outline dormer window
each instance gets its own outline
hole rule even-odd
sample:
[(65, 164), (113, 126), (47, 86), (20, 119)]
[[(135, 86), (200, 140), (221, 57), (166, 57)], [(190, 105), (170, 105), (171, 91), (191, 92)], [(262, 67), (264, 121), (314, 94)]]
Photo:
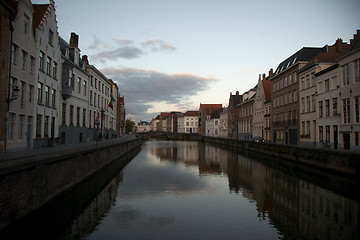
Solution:
[(23, 27), (23, 32), (24, 34), (28, 34), (29, 29), (29, 25), (30, 19), (26, 14), (24, 14)]

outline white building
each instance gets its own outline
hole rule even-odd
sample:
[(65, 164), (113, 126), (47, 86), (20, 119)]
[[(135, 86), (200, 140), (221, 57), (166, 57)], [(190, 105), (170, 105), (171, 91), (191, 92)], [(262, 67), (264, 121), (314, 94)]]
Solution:
[(78, 35), (71, 33), (70, 44), (69, 44), (63, 39), (59, 37), (59, 42), (62, 54), (62, 83), (61, 96), (62, 110), (60, 124), (59, 128), (61, 141), (62, 144), (73, 144), (85, 142), (88, 142), (90, 137), (87, 130), (89, 126), (88, 115), (89, 108), (88, 95), (89, 95), (88, 86), (89, 75), (86, 70), (85, 65), (80, 56), (80, 50), (78, 47)]
[(253, 125), (253, 136), (257, 136), (261, 137), (265, 139), (265, 110), (266, 110), (265, 106), (265, 102), (272, 98), (271, 97), (270, 81), (269, 80), (265, 78), (265, 74), (261, 75), (259, 74), (258, 84), (256, 90), (253, 107), (253, 113), (252, 117), (253, 117), (252, 121)]
[(14, 29), (12, 37), (11, 52), (10, 94), (7, 133), (7, 151), (13, 151), (21, 149), (30, 149), (33, 147), (34, 111), (34, 98), (36, 58), (37, 54), (36, 48), (36, 44), (33, 31), (33, 24), (34, 8), (29, 0), (21, 0), (10, 2), (16, 14), (13, 18), (12, 25)]
[(224, 108), (223, 110), (224, 111), (219, 114), (220, 116), (219, 133), (219, 137), (224, 138), (228, 138), (228, 117), (229, 113), (228, 112), (228, 108)]
[[(316, 85), (317, 92), (316, 97), (316, 109), (317, 107), (316, 113), (317, 117), (316, 122), (316, 130), (312, 133), (316, 135), (316, 146), (323, 148), (332, 148), (336, 149), (339, 148), (339, 143), (340, 115), (340, 102), (339, 75), (338, 77), (339, 71), (338, 64), (334, 64), (334, 65), (322, 71), (315, 73), (317, 87)], [(305, 128), (305, 124), (303, 120), (301, 123), (301, 128)]]
[(345, 149), (360, 150), (359, 142), (360, 122), (360, 30), (357, 30), (357, 34), (350, 40), (349, 51), (338, 59), (340, 75), (340, 98), (341, 114), (340, 137), (341, 147)]
[(178, 132), (181, 133), (199, 133), (199, 111), (187, 111), (187, 112), (182, 115), (183, 116), (178, 117)]
[(144, 121), (140, 121), (138, 124), (137, 128), (137, 132), (149, 132), (151, 130), (151, 126), (149, 122)]
[(33, 133), (35, 137), (34, 144), (34, 148), (38, 148), (54, 145), (54, 139), (59, 137), (58, 131), (59, 121), (61, 110), (59, 98), (61, 86), (61, 72), (60, 68), (61, 60), (61, 54), (58, 37), (58, 30), (54, 2), (51, 0), (49, 4), (33, 4), (34, 12), (34, 21), (33, 19), (37, 49), (37, 53), (36, 54), (37, 64), (35, 76), (36, 82), (35, 90), (36, 88), (35, 100), (36, 102), (34, 108), (36, 123)]
[(224, 111), (223, 110), (222, 108), (217, 110), (211, 114), (207, 116), (205, 132), (205, 136), (214, 137), (219, 137), (220, 133), (220, 112)]

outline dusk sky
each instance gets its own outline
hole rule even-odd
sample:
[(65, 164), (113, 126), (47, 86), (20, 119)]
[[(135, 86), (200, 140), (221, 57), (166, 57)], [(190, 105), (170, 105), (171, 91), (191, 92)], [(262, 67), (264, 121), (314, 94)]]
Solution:
[[(58, 32), (68, 42), (72, 31), (79, 35), (79, 45), (82, 55), (88, 55), (90, 64), (94, 65), (108, 77), (118, 84), (121, 95), (125, 96), (125, 105), (128, 117), (137, 122), (141, 120), (150, 121), (160, 112), (198, 110), (200, 103), (220, 103), (227, 107), (230, 93), (247, 91), (257, 84), (259, 74), (268, 73), (271, 67), (275, 70), (278, 64), (303, 47), (321, 47), (334, 44), (337, 38), (342, 38), (345, 43), (349, 41), (360, 27), (360, 0), (322, 0), (284, 1), (200, 0), (182, 1), (164, 0), (55, 0), (58, 25)], [(32, 3), (48, 3), (48, 0), (32, 0)]]

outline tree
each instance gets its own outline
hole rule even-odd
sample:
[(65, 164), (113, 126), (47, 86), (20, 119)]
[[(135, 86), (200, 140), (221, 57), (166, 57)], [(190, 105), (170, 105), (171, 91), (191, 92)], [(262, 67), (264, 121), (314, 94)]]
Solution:
[(126, 133), (130, 133), (132, 132), (135, 125), (135, 122), (130, 119), (127, 119), (125, 123), (125, 129)]

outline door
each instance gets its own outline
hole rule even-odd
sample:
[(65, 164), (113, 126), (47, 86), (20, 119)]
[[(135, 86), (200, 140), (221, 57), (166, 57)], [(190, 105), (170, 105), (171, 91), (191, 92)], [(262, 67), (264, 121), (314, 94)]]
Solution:
[(344, 149), (350, 149), (350, 134), (348, 133), (344, 133), (343, 135)]
[(30, 149), (31, 147), (31, 123), (28, 123), (27, 126), (27, 149)]
[(338, 149), (338, 127), (337, 125), (333, 125), (334, 137), (333, 136), (334, 142), (334, 149)]

